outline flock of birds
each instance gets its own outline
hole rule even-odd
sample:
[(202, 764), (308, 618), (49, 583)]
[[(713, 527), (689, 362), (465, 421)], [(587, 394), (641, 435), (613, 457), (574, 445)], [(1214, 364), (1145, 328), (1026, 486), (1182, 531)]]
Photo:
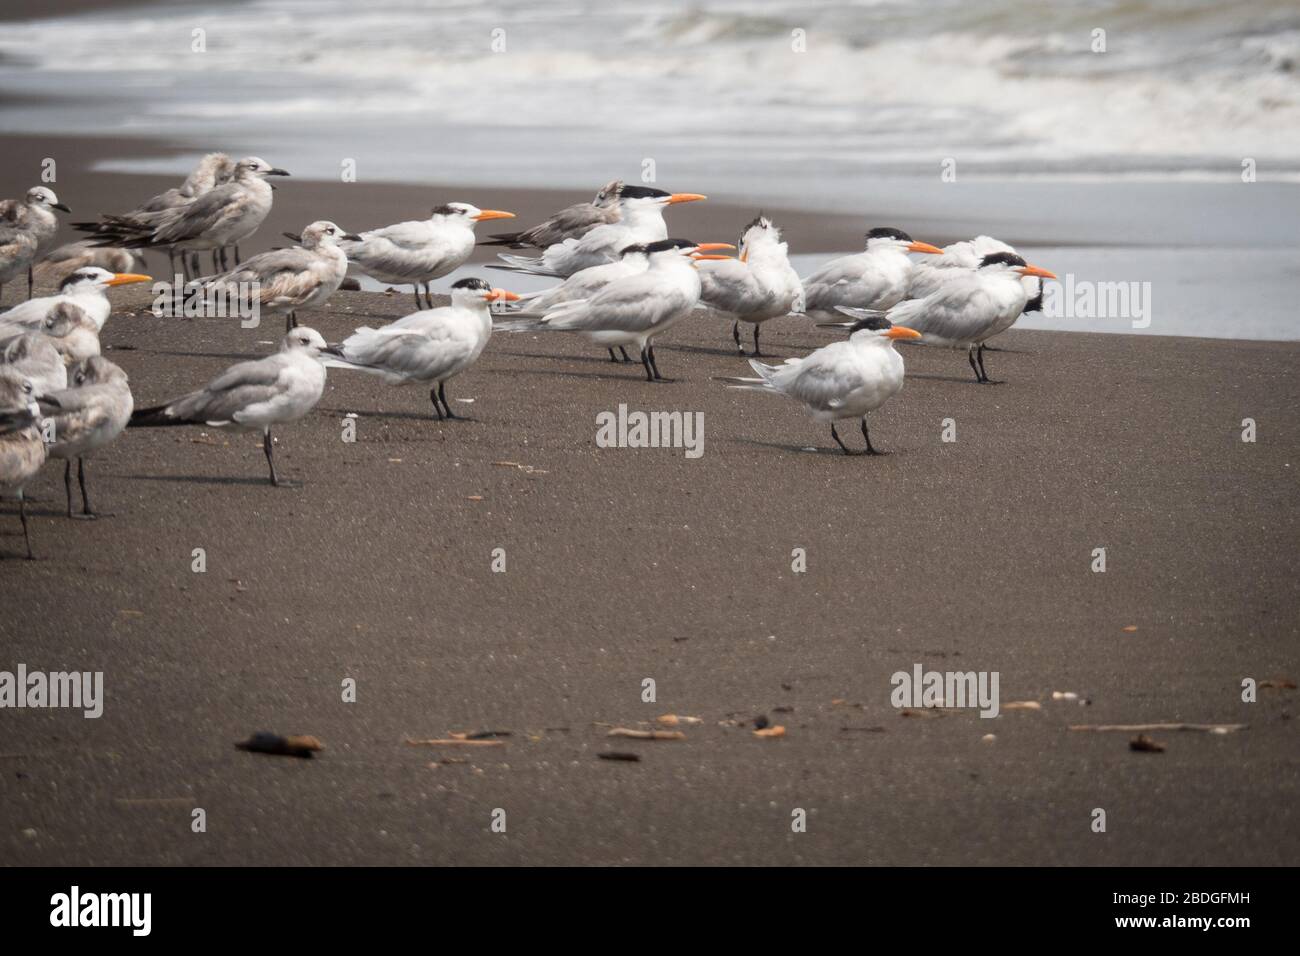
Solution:
[[(781, 394), (800, 403), (848, 455), (835, 424), (859, 419), (867, 454), (875, 454), (865, 417), (900, 391), (905, 369), (894, 343), (909, 340), (966, 350), (978, 383), (992, 383), (984, 368), (985, 343), (1041, 304), (1046, 270), (1028, 264), (1007, 244), (984, 235), (939, 249), (893, 228), (872, 228), (862, 252), (832, 260), (802, 280), (792, 267), (779, 228), (762, 214), (744, 227), (736, 245), (670, 238), (663, 214), (668, 207), (707, 197), (612, 181), (590, 201), (570, 206), (525, 231), (495, 234), (478, 244), (509, 248), (490, 269), (557, 278), (555, 286), (520, 296), (473, 277), (452, 284), (449, 305), (434, 309), (429, 284), (461, 267), (475, 249), (477, 223), (515, 216), (457, 201), (435, 207), (429, 217), (354, 234), (329, 221), (315, 221), (291, 238), (296, 244), (241, 260), (238, 246), (260, 228), (274, 204), (270, 177), (289, 175), (256, 156), (238, 160), (213, 152), (183, 182), (128, 212), (74, 225), (88, 238), (58, 250), (52, 248), (59, 223), (54, 211), (69, 212), (50, 188), (34, 187), (23, 199), (0, 201), (0, 491), (17, 497), (28, 558), (32, 557), (23, 488), (49, 458), (63, 459), (68, 518), (96, 518), (87, 494), (85, 460), (131, 426), (195, 425), (261, 430), (271, 483), (278, 484), (270, 428), (308, 415), (323, 394), (328, 367), (373, 373), (391, 385), (427, 385), (437, 418), (456, 417), (446, 398), (446, 383), (476, 363), (494, 332), (575, 332), (607, 350), (613, 362), (635, 362), (626, 349), (634, 347), (648, 381), (663, 381), (653, 346), (664, 334), (698, 308), (710, 308), (733, 319), (733, 339), (742, 356), (742, 323), (753, 328), (753, 376), (718, 379), (731, 387)], [(99, 336), (111, 312), (108, 289), (152, 279), (132, 269), (144, 249), (164, 249), (188, 288), (209, 301), (251, 290), (260, 310), (285, 315), (287, 330), (277, 354), (238, 363), (196, 391), (160, 405), (136, 409), (125, 372), (100, 354)], [(336, 345), (297, 322), (296, 310), (322, 306), (344, 282), (349, 265), (382, 282), (413, 286), (417, 310), (380, 328), (362, 327)], [(760, 363), (759, 329), (766, 320), (793, 314), (848, 331), (848, 337), (778, 365)], [(56, 295), (33, 298), (33, 267), (46, 258), (71, 265)], [(4, 286), (27, 276), (27, 300), (3, 311)], [(73, 513), (72, 462), (76, 461), (83, 511)], [(201, 254), (209, 253), (213, 271), (203, 275)]]

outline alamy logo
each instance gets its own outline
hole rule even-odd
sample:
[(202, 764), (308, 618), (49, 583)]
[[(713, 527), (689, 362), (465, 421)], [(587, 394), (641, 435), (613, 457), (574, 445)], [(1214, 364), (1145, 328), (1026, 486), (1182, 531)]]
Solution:
[(949, 672), (927, 671), (918, 662), (910, 673), (903, 671), (895, 672), (891, 677), (892, 686), (891, 703), (895, 708), (980, 708), (980, 717), (985, 718), (998, 717), (1000, 672)]
[(73, 885), (69, 893), (56, 893), (51, 898), (50, 924), (55, 927), (131, 927), (134, 936), (148, 936), (151, 930), (151, 893), (81, 893), (78, 886)]
[(62, 708), (83, 709), (83, 716), (89, 719), (101, 717), (103, 710), (103, 672), (50, 672), (34, 671), (29, 673), (25, 664), (19, 664), (16, 672), (0, 671), (0, 708)]
[(596, 415), (597, 430), (596, 445), (602, 448), (684, 448), (686, 459), (699, 459), (704, 451), (704, 425), (702, 412), (629, 411), (627, 404), (619, 404), (617, 412), (603, 411)]

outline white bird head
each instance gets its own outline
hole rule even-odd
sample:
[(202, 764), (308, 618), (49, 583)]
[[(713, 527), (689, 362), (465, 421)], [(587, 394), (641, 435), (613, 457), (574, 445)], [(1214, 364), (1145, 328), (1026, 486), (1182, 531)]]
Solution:
[(263, 178), (270, 176), (290, 176), (288, 172), (282, 168), (274, 167), (266, 161), (258, 157), (245, 157), (236, 164), (234, 179)]
[(927, 243), (915, 241), (905, 232), (894, 227), (877, 227), (868, 231), (865, 238), (867, 252), (889, 249), (895, 249), (907, 252), (917, 252), (936, 255), (942, 255), (944, 250)]
[(463, 223), (471, 228), (478, 222), (496, 219), (515, 218), (515, 214), (507, 211), (490, 209), (481, 209), (471, 204), (462, 202), (451, 202), (434, 208), (431, 213), (431, 218)]
[(47, 187), (37, 186), (28, 190), (26, 194), (26, 202), (30, 205), (47, 207), (66, 212), (71, 211), (67, 206), (59, 201), (55, 193)]
[(453, 305), (468, 308), (485, 308), (496, 302), (515, 301), (521, 299), (518, 294), (499, 288), (494, 288), (484, 280), (475, 276), (456, 281), (451, 288), (451, 297)]
[(143, 274), (123, 273), (114, 273), (98, 267), (91, 266), (78, 269), (64, 278), (59, 288), (60, 294), (74, 295), (93, 290), (102, 291), (113, 286), (152, 281), (152, 277)]
[(302, 230), (300, 241), (303, 248), (312, 249), (322, 245), (335, 245), (340, 240), (361, 241), (361, 237), (355, 234), (348, 233), (341, 227), (331, 221), (315, 221)]
[(298, 326), (284, 336), (280, 347), (280, 351), (305, 350), (315, 353), (325, 350), (328, 346), (320, 333), (310, 327)]
[(865, 315), (848, 327), (850, 339), (860, 341), (877, 341), (888, 346), (899, 340), (914, 340), (923, 338), (920, 332), (903, 326), (895, 325), (879, 313)]
[(739, 258), (741, 262), (749, 262), (752, 258), (765, 259), (771, 257), (783, 259), (787, 257), (787, 244), (782, 241), (781, 230), (769, 219), (761, 214), (743, 228), (738, 244)]

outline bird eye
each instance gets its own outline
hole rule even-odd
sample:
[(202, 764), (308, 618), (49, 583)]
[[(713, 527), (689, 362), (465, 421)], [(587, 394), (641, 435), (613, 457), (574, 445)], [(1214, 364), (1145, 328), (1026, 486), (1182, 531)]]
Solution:
[(33, 387), (31, 383), (24, 381), (22, 387), (24, 392), (29, 394), (33, 391)]

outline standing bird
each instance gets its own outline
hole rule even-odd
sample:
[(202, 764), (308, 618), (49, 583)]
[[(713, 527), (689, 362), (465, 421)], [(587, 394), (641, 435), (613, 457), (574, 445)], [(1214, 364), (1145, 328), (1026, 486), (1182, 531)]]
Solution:
[(62, 356), (51, 339), (41, 332), (30, 331), (8, 341), (0, 354), (0, 362), (33, 385), (37, 397), (67, 388), (68, 373)]
[[(204, 156), (180, 186), (171, 188), (150, 198), (120, 218), (130, 219), (177, 208), (191, 203), (198, 197), (233, 178), (236, 166), (234, 160), (224, 153), (211, 153)], [(71, 224), (78, 230), (94, 234), (111, 234), (115, 231), (104, 222), (83, 222)], [(171, 276), (175, 274), (175, 246), (167, 246)], [(238, 264), (238, 251), (236, 247), (235, 256)], [(128, 271), (128, 269), (119, 269), (115, 271)], [(93, 263), (102, 266), (103, 262)]]
[(26, 325), (6, 323), (0, 314), (0, 349), (5, 349), (12, 342), (34, 331), (43, 335), (58, 352), (65, 365), (100, 354), (99, 328), (83, 309), (69, 301), (64, 301), (51, 308), (42, 321), (31, 330)]
[(0, 496), (14, 495), (18, 500), (20, 516), (28, 560), (34, 559), (30, 541), (23, 487), (40, 469), (46, 459), (47, 449), (39, 428), (40, 409), (36, 402), (35, 389), (32, 383), (11, 370), (0, 366)]
[(297, 326), (296, 309), (322, 306), (339, 287), (346, 274), (348, 260), (339, 243), (360, 239), (330, 221), (316, 221), (302, 231), (299, 247), (269, 251), (252, 257), (230, 272), (217, 276), (198, 280), (209, 294), (219, 293), (231, 297), (244, 296), (250, 287), (255, 295), (259, 308), (286, 315), (286, 332)]
[(28, 282), (28, 299), (32, 297), (34, 282), (33, 265), (52, 248), (59, 222), (51, 210), (70, 212), (69, 208), (59, 200), (53, 191), (43, 186), (30, 188), (22, 200), (0, 200), (0, 301), (3, 297), (3, 286), (26, 271)]
[(455, 417), (446, 399), (445, 386), (448, 381), (471, 366), (482, 353), (492, 333), (491, 302), (518, 300), (516, 293), (493, 288), (481, 278), (466, 278), (453, 283), (450, 304), (445, 307), (417, 311), (380, 328), (361, 327), (341, 343), (327, 347), (326, 367), (354, 369), (376, 375), (390, 385), (421, 384), (430, 386), (430, 398), (439, 420)]
[(805, 296), (804, 311), (815, 320), (838, 320), (837, 307), (844, 306), (875, 310), (886, 310), (905, 298), (915, 263), (907, 256), (909, 252), (941, 254), (942, 250), (930, 244), (912, 240), (907, 233), (892, 227), (872, 228), (866, 235), (866, 244), (863, 253), (834, 259), (803, 280)]
[[(977, 382), (984, 384), (998, 384), (986, 375), (983, 356), (985, 341), (1010, 327), (1025, 310), (1030, 295), (1021, 279), (1027, 275), (1051, 280), (1057, 277), (1050, 271), (1026, 264), (1024, 259), (1013, 253), (1000, 252), (984, 256), (976, 271), (958, 270), (954, 277), (941, 283), (936, 291), (923, 298), (902, 301), (885, 313), (890, 321), (905, 324), (923, 334), (925, 343), (950, 348), (965, 348)], [(840, 306), (840, 312), (859, 319), (880, 313)]]
[(327, 344), (316, 330), (304, 326), (293, 329), (284, 337), (279, 352), (261, 359), (238, 363), (214, 379), (204, 388), (165, 404), (132, 412), (128, 427), (199, 425), (237, 429), (263, 429), (263, 452), (269, 465), (271, 485), (279, 486), (273, 459), (271, 426), (301, 419), (315, 407), (323, 392), (327, 374), (319, 358)]
[(768, 219), (761, 214), (746, 226), (739, 240), (739, 258), (704, 262), (699, 265), (703, 304), (734, 318), (733, 335), (739, 354), (744, 355), (740, 334), (740, 322), (753, 324), (754, 356), (760, 356), (759, 325), (767, 320), (788, 314), (800, 301), (804, 289), (789, 261), (787, 244), (782, 240), (780, 230)]
[[(85, 458), (117, 438), (127, 425), (133, 409), (133, 399), (125, 371), (100, 355), (77, 362), (69, 370), (69, 388), (39, 397), (38, 401), (43, 415), (53, 421), (53, 441), (48, 448), (48, 456), (65, 460), (65, 488), (68, 518), (93, 519), (100, 516), (92, 507), (87, 495)], [(73, 515), (72, 464), (74, 458), (78, 464), (78, 479), (84, 509), (80, 515)]]
[(122, 285), (152, 281), (151, 276), (131, 273), (113, 273), (97, 267), (86, 267), (76, 271), (63, 280), (56, 295), (30, 299), (0, 314), (0, 326), (19, 326), (39, 330), (49, 315), (60, 305), (69, 304), (77, 307), (93, 322), (97, 330), (101, 330), (109, 317), (112, 307), (106, 293), (106, 289)]
[(567, 277), (583, 269), (617, 260), (622, 250), (630, 245), (651, 243), (666, 239), (668, 235), (662, 212), (670, 205), (707, 199), (704, 195), (691, 193), (670, 194), (660, 189), (638, 186), (624, 185), (619, 189), (617, 202), (619, 217), (617, 221), (596, 226), (577, 238), (569, 238), (545, 248), (539, 257), (525, 257), (502, 253), (498, 256), (506, 265), (494, 268), (546, 276)]
[(612, 281), (590, 298), (562, 303), (551, 310), (541, 320), (525, 320), (499, 326), (503, 331), (518, 332), (553, 331), (577, 332), (608, 348), (637, 345), (648, 381), (665, 381), (658, 369), (653, 347), (654, 340), (691, 312), (700, 301), (701, 281), (695, 264), (699, 260), (721, 259), (725, 257), (701, 253), (702, 245), (688, 240), (666, 239), (646, 245), (648, 264), (644, 271)]
[(273, 191), (265, 176), (289, 176), (287, 171), (274, 167), (258, 157), (246, 157), (237, 163), (231, 180), (200, 195), (191, 202), (163, 210), (136, 215), (106, 216), (97, 234), (99, 246), (123, 246), (129, 248), (174, 247), (177, 252), (212, 250), (215, 268), (226, 268), (224, 250), (253, 235), (272, 210)]
[(618, 200), (619, 194), (624, 187), (623, 180), (614, 180), (602, 187), (591, 202), (572, 205), (558, 212), (540, 224), (529, 229), (513, 233), (493, 234), (490, 239), (478, 243), (483, 246), (506, 246), (517, 249), (532, 247), (542, 249), (571, 238), (580, 238), (596, 226), (618, 222), (620, 215)]
[(413, 285), (417, 310), (425, 308), (420, 299), (420, 287), (423, 286), (428, 307), (433, 307), (428, 283), (450, 273), (466, 262), (474, 248), (475, 238), (474, 226), (477, 222), (496, 219), (514, 218), (514, 213), (491, 209), (483, 210), (468, 203), (452, 202), (433, 209), (428, 220), (404, 222), (365, 232), (342, 245), (347, 258), (372, 277), (382, 282)]
[(867, 455), (882, 454), (872, 446), (866, 419), (868, 413), (880, 407), (902, 388), (904, 376), (904, 361), (893, 347), (896, 340), (919, 339), (921, 334), (909, 328), (894, 325), (877, 315), (854, 323), (849, 339), (822, 347), (805, 357), (788, 359), (781, 366), (770, 366), (751, 359), (750, 364), (759, 378), (722, 378), (730, 387), (783, 395), (798, 401), (817, 422), (830, 423), (832, 437), (847, 456), (852, 453), (836, 432), (835, 421), (859, 418)]

